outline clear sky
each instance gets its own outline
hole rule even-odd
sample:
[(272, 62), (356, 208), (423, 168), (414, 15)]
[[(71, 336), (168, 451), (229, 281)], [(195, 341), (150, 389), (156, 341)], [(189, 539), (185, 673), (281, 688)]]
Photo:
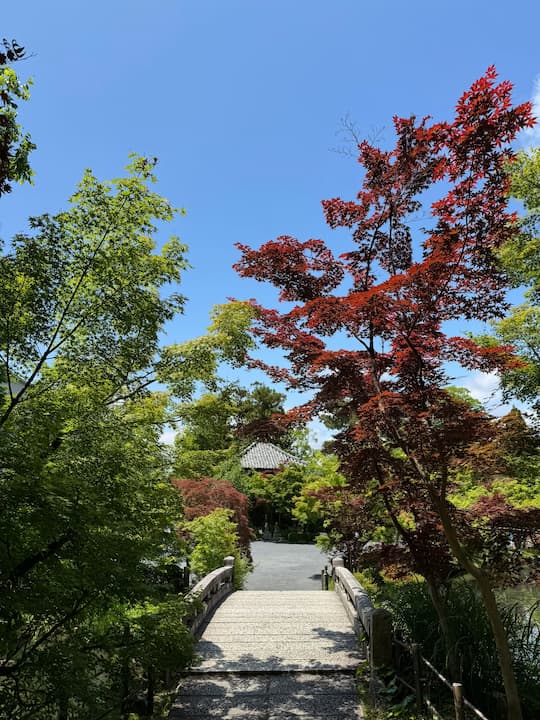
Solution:
[(38, 147), (31, 160), (36, 173), (34, 187), (16, 188), (0, 207), (0, 238), (25, 229), (27, 215), (60, 211), (87, 166), (103, 179), (120, 175), (130, 151), (158, 156), (159, 191), (189, 213), (171, 228), (190, 247), (189, 258), (194, 268), (186, 274), (182, 289), (189, 299), (185, 316), (169, 328), (169, 341), (178, 341), (204, 333), (210, 308), (230, 296), (266, 298), (263, 288), (237, 277), (231, 266), (238, 257), (234, 241), (256, 246), (280, 234), (328, 238), (330, 232), (323, 224), (320, 200), (338, 195), (351, 198), (359, 188), (359, 172), (355, 160), (332, 150), (344, 144), (338, 134), (341, 117), (351, 117), (362, 134), (390, 142), (392, 115), (429, 114), (438, 119), (449, 117), (459, 95), (492, 64), (515, 85), (516, 102), (533, 98), (540, 69), (540, 4), (535, 0), (454, 0), (450, 2), (419, 0), (189, 0), (91, 0), (29, 0), (2, 4), (0, 36), (17, 39), (33, 56), (16, 67), (21, 75), (35, 78), (32, 98), (20, 115)]

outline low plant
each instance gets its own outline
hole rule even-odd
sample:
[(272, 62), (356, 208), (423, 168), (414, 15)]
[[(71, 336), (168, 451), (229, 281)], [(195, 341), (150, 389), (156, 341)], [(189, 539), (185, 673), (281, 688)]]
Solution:
[[(457, 578), (446, 589), (446, 601), (455, 654), (459, 657), (461, 677), (466, 698), (491, 718), (502, 717), (501, 697), (502, 681), (497, 661), (497, 655), (488, 620), (474, 587), (464, 578)], [(407, 640), (421, 645), (423, 655), (441, 670), (445, 667), (449, 649), (445, 645), (438, 629), (437, 617), (424, 581), (397, 584), (389, 582), (373, 588), (376, 602), (388, 608), (392, 613), (396, 630)], [(525, 720), (534, 720), (540, 716), (540, 668), (538, 662), (540, 654), (540, 630), (533, 617), (537, 604), (527, 611), (516, 604), (500, 608), (509, 639)]]
[(365, 720), (416, 720), (418, 716), (414, 708), (415, 698), (398, 680), (395, 672), (390, 669), (379, 671), (377, 675), (377, 687), (375, 691), (367, 662), (357, 669), (358, 690), (362, 705)]

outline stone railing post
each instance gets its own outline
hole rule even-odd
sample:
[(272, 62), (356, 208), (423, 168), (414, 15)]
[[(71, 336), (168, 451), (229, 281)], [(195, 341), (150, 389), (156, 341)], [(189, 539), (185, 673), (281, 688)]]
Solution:
[(391, 615), (387, 610), (379, 608), (374, 608), (371, 614), (370, 622), (369, 643), (370, 663), (372, 668), (387, 667), (392, 667), (392, 619)]
[(372, 669), (392, 666), (392, 616), (387, 610), (380, 608), (374, 608), (368, 594), (349, 571), (345, 569), (344, 558), (337, 556), (332, 561), (332, 571), (335, 589), (344, 603), (345, 607), (357, 633), (367, 635), (368, 654), (370, 665)]
[(332, 574), (334, 577), (335, 573), (335, 568), (340, 567), (344, 567), (344, 560), (342, 557), (338, 556), (332, 559)]
[(224, 559), (224, 566), (227, 567), (231, 567), (231, 583), (234, 587), (234, 572), (235, 560), (234, 556), (226, 556)]

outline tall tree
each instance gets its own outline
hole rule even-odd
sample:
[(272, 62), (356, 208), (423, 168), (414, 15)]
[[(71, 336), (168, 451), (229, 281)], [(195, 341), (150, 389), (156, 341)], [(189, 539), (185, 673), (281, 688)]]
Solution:
[(519, 226), (520, 232), (514, 235), (503, 247), (500, 254), (506, 270), (511, 276), (515, 284), (530, 286), (533, 296), (533, 300), (538, 304), (540, 296), (540, 148), (533, 148), (527, 151), (520, 151), (515, 160), (509, 167), (512, 181), (510, 190), (513, 197), (522, 202), (525, 212), (519, 220)]
[(175, 439), (174, 470), (177, 476), (183, 478), (202, 477), (215, 474), (221, 464), (236, 457), (240, 445), (253, 440), (269, 440), (285, 442), (289, 439), (286, 428), (281, 422), (285, 416), (283, 407), (284, 395), (260, 383), (254, 383), (250, 389), (243, 388), (235, 384), (230, 384), (216, 391), (205, 393), (192, 402), (185, 402), (177, 408), (176, 418), (181, 422), (181, 428)]
[[(374, 481), (393, 523), (405, 539), (408, 535), (396, 512), (406, 503), (414, 516), (416, 535), (423, 527), (444, 528), (442, 542), (477, 584), (489, 616), (497, 646), (510, 718), (519, 720), (522, 716), (510, 651), (488, 571), (468, 552), (455, 509), (448, 499), (449, 474), (453, 463), (465, 454), (471, 442), (489, 433), (489, 419), (444, 389), (448, 383), (444, 363), (453, 360), (470, 369), (490, 370), (513, 367), (508, 347), (483, 348), (471, 340), (447, 336), (445, 322), (461, 318), (486, 320), (503, 315), (506, 278), (497, 265), (496, 252), (514, 233), (507, 205), (508, 179), (504, 167), (512, 155), (509, 144), (522, 128), (533, 124), (530, 104), (512, 107), (510, 82), (497, 83), (493, 67), (459, 99), (452, 122), (394, 118), (397, 143), (389, 152), (364, 142), (359, 145), (359, 161), (364, 171), (362, 186), (354, 202), (336, 198), (322, 202), (328, 226), (350, 230), (352, 245), (338, 256), (320, 239), (301, 241), (285, 235), (255, 250), (239, 244), (242, 256), (237, 268), (241, 275), (273, 283), (280, 291), (279, 300), (288, 306), (282, 311), (257, 306), (258, 322), (255, 332), (270, 347), (282, 347), (289, 365), (285, 368), (267, 367), (269, 373), (297, 388), (315, 391), (312, 400), (292, 414), (302, 417), (326, 412), (344, 420), (335, 446), (351, 484), (372, 488)], [(431, 224), (422, 231), (412, 229), (411, 221), (418, 213), (429, 192)], [(338, 350), (334, 337), (348, 341)], [(432, 198), (438, 188), (443, 194), (434, 202)]]
[[(156, 379), (169, 386), (171, 395), (187, 400), (197, 383), (213, 381), (218, 363), (240, 353), (241, 322), (226, 332), (218, 312), (207, 336), (161, 349), (158, 338), (166, 322), (183, 309), (183, 296), (164, 292), (166, 286), (177, 285), (186, 266), (184, 245), (174, 236), (157, 252), (153, 238), (157, 222), (170, 222), (176, 213), (168, 201), (151, 190), (155, 161), (134, 157), (126, 176), (107, 184), (87, 171), (66, 213), (31, 219), (31, 233), (18, 235), (0, 259), (0, 618), (0, 714), (13, 719), (127, 717), (131, 700), (145, 679), (149, 687), (160, 681), (159, 672), (186, 662), (192, 649), (182, 625), (183, 599), (149, 579), (152, 566), (159, 569), (184, 551), (171, 529), (182, 519), (177, 493), (168, 481), (169, 467), (159, 437), (171, 413), (169, 392), (153, 388)], [(179, 642), (173, 649), (169, 637)]]

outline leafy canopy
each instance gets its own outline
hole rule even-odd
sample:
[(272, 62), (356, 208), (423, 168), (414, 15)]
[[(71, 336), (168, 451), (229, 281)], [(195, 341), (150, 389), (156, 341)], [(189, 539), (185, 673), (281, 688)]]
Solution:
[(172, 221), (176, 212), (169, 202), (151, 189), (155, 160), (134, 156), (125, 177), (103, 183), (87, 170), (66, 212), (30, 219), (31, 232), (17, 235), (0, 258), (0, 623), (0, 714), (16, 719), (62, 717), (120, 717), (141, 690), (163, 687), (164, 673), (188, 662), (193, 645), (181, 623), (187, 608), (170, 581), (169, 571), (185, 554), (185, 545), (172, 529), (182, 521), (181, 504), (169, 480), (169, 462), (159, 439), (174, 410), (171, 394), (184, 401), (200, 383), (215, 383), (215, 370), (223, 357), (240, 352), (241, 320), (228, 337), (224, 328), (186, 343), (160, 348), (159, 337), (167, 321), (183, 310), (184, 297), (173, 290), (187, 266), (184, 245), (174, 235), (157, 250), (154, 238), (159, 225)]
[[(333, 449), (342, 460), (342, 471), (359, 492), (370, 491), (362, 511), (367, 521), (376, 507), (384, 511), (409, 550), (410, 562), (436, 587), (457, 563), (474, 577), (488, 609), (502, 668), (510, 718), (521, 718), (520, 704), (507, 641), (493, 595), (494, 576), (469, 553), (468, 523), (448, 501), (449, 468), (464, 457), (470, 444), (490, 433), (489, 418), (449, 391), (446, 363), (452, 360), (468, 370), (503, 371), (519, 367), (510, 347), (495, 343), (487, 347), (469, 338), (448, 336), (445, 323), (451, 320), (490, 320), (504, 316), (507, 279), (499, 264), (498, 251), (515, 234), (514, 217), (508, 210), (509, 179), (505, 168), (514, 155), (510, 144), (520, 130), (533, 124), (530, 104), (512, 106), (510, 82), (497, 82), (495, 68), (491, 68), (459, 98), (452, 121), (435, 122), (428, 118), (394, 118), (395, 146), (388, 151), (364, 141), (359, 144), (359, 162), (363, 170), (361, 189), (353, 201), (333, 198), (322, 203), (328, 226), (350, 230), (348, 247), (339, 253), (321, 239), (300, 240), (284, 235), (255, 249), (238, 244), (242, 257), (236, 266), (241, 275), (274, 285), (279, 292), (279, 309), (257, 306), (256, 334), (267, 347), (283, 350), (287, 365), (274, 368), (254, 360), (275, 378), (313, 393), (313, 399), (290, 415), (297, 418), (329, 414), (338, 431)], [(412, 531), (400, 522), (400, 508), (407, 507), (415, 520)], [(413, 222), (422, 209), (428, 216), (422, 229)], [(430, 192), (430, 206), (424, 200)]]
[(517, 226), (518, 231), (501, 248), (499, 255), (503, 266), (515, 286), (526, 286), (525, 302), (511, 310), (508, 316), (494, 323), (492, 336), (484, 336), (478, 339), (487, 347), (500, 342), (511, 344), (522, 361), (519, 366), (505, 370), (502, 374), (502, 389), (506, 399), (514, 397), (529, 404), (535, 410), (537, 422), (540, 417), (540, 213), (540, 148), (518, 153), (516, 161), (509, 166), (511, 177), (511, 194), (523, 203), (525, 211)]

